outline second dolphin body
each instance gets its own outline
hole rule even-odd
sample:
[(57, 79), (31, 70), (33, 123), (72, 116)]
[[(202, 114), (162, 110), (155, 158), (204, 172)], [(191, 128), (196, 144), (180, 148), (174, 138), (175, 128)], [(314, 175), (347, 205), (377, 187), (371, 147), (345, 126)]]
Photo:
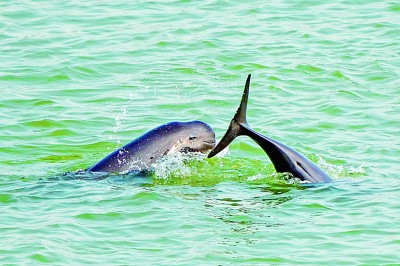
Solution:
[(331, 182), (332, 180), (329, 176), (316, 165), (308, 159), (293, 149), (277, 141), (267, 137), (251, 129), (247, 122), (246, 115), (247, 106), (250, 82), (251, 75), (248, 75), (241, 102), (239, 107), (235, 115), (231, 121), (227, 131), (221, 140), (208, 155), (208, 159), (216, 155), (231, 143), (237, 136), (244, 135), (248, 136), (251, 138), (267, 153), (277, 172), (284, 173), (286, 172), (303, 181), (307, 181), (313, 183), (318, 183)]

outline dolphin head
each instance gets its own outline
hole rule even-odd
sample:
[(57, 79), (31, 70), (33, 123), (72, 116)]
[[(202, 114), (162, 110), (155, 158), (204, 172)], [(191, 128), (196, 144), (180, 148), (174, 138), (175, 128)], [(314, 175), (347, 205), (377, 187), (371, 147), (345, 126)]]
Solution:
[(190, 152), (199, 152), (204, 153), (214, 148), (215, 144), (215, 134), (211, 127), (207, 124), (203, 122), (199, 121), (192, 121), (188, 122), (180, 122), (181, 126), (179, 132), (179, 137), (176, 142), (170, 150), (169, 153), (176, 151), (185, 153)]

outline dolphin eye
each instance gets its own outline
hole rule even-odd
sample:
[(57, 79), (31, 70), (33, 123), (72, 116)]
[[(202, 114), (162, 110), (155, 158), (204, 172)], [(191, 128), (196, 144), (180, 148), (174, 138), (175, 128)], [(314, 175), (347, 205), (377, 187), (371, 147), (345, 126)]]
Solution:
[(189, 136), (189, 140), (195, 140), (197, 138), (194, 136)]

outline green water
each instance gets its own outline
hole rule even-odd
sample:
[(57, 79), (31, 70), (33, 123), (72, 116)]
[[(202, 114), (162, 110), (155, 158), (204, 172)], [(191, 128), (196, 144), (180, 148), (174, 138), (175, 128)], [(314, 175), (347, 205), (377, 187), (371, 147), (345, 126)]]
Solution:
[[(120, 1), (0, 1), (0, 265), (7, 265), (177, 265), (299, 265), (400, 265), (400, 206), (399, 201), (400, 115), (400, 4), (396, 1), (251, 1), (209, 0), (198, 2), (188, 0), (151, 2)], [(61, 178), (62, 173), (86, 168), (113, 150), (150, 129), (169, 121), (201, 120), (213, 126), (218, 139), (222, 136), (239, 103), (247, 73), (253, 74), (248, 114), (249, 124), (256, 130), (294, 148), (315, 162), (335, 179), (334, 183), (305, 189), (277, 176), (270, 161), (255, 143), (245, 137), (237, 138), (224, 158), (200, 159), (176, 159), (159, 165), (151, 177), (139, 179), (117, 175), (101, 181)]]

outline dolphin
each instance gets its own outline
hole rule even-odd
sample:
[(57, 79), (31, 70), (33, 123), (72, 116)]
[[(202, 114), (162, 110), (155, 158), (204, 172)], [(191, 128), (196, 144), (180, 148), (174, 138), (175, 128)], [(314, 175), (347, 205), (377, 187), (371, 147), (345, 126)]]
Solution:
[(332, 182), (332, 179), (316, 165), (304, 156), (293, 149), (277, 141), (263, 135), (251, 129), (247, 122), (246, 114), (251, 74), (248, 74), (241, 102), (239, 107), (230, 123), (229, 127), (222, 139), (208, 154), (208, 158), (213, 157), (225, 148), (237, 137), (241, 135), (246, 135), (252, 139), (267, 153), (277, 172), (284, 173), (290, 173), (293, 177), (298, 178), (302, 181), (307, 181), (311, 183), (317, 183)]
[(93, 172), (126, 173), (134, 171), (140, 172), (147, 170), (160, 158), (166, 155), (176, 152), (188, 153), (189, 152), (200, 152), (204, 153), (212, 149), (215, 145), (215, 133), (209, 125), (200, 121), (191, 121), (187, 122), (171, 122), (164, 124), (149, 131), (120, 148), (117, 149), (84, 171)]

